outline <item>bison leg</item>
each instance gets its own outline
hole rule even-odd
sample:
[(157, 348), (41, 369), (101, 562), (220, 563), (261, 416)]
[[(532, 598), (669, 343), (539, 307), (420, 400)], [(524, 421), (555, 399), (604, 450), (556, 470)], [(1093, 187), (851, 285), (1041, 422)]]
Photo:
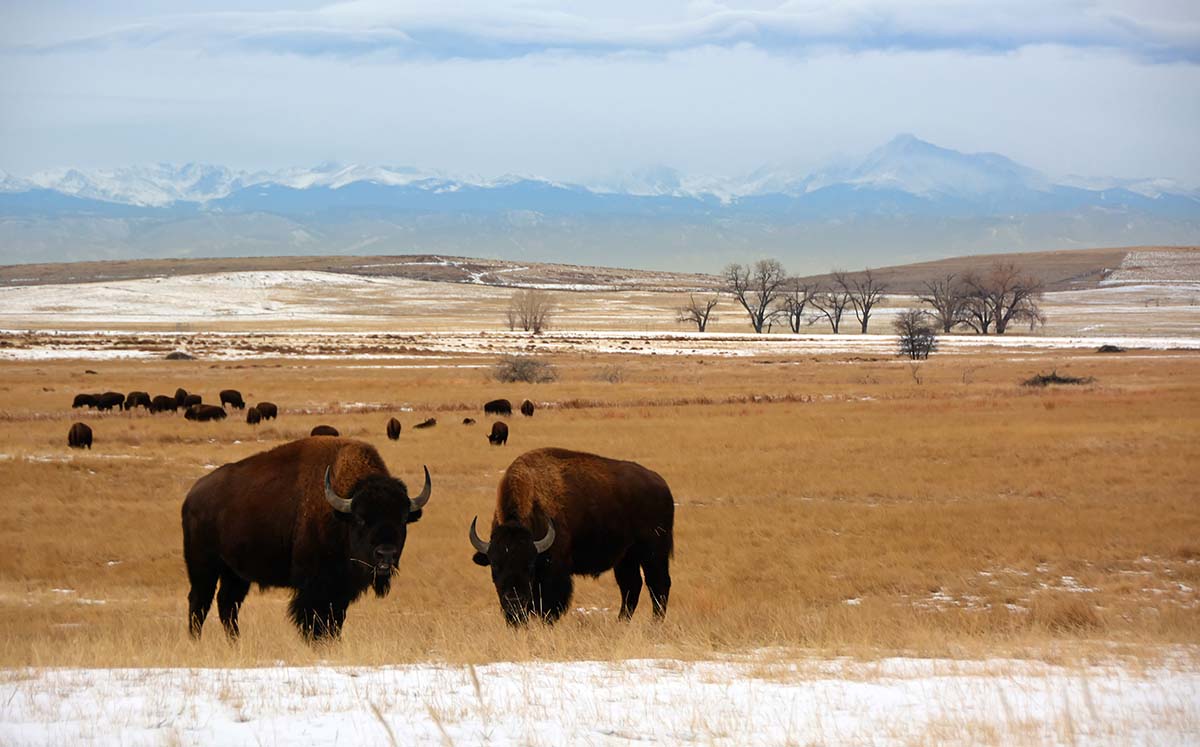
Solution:
[(555, 623), (566, 610), (573, 593), (573, 583), (569, 574), (555, 574), (538, 582), (534, 601), (535, 609), (546, 623)]
[(622, 601), (619, 619), (626, 620), (630, 619), (637, 607), (643, 584), (638, 559), (633, 552), (629, 551), (614, 567), (614, 574), (621, 593)]
[(660, 619), (665, 616), (671, 584), (669, 569), (669, 554), (664, 551), (654, 552), (642, 565), (646, 582), (652, 602), (655, 617)]
[(240, 607), (250, 589), (250, 583), (228, 569), (221, 577), (217, 601), (220, 620), (230, 640), (236, 640), (239, 635), (238, 614)]
[(189, 633), (193, 639), (199, 639), (201, 635), (201, 630), (212, 603), (213, 596), (216, 590), (218, 577), (217, 573), (194, 572), (189, 568), (191, 586), (188, 597), (189, 607)]
[(345, 603), (332, 602), (325, 600), (312, 600), (298, 593), (292, 600), (289, 606), (290, 615), (306, 640), (316, 642), (326, 638), (339, 638), (344, 624), (347, 606)]

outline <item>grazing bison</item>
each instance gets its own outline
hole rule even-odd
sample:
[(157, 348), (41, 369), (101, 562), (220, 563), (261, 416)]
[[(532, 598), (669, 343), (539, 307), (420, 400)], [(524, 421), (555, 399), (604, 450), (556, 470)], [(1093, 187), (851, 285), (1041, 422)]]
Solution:
[(269, 402), (260, 402), (257, 407), (263, 419), (266, 420), (275, 419), (278, 414), (278, 409), (276, 404)]
[(465, 417), (462, 422), (463, 425), (473, 425), (476, 423), (475, 419), (469, 417)]
[(494, 422), (491, 431), (487, 438), (492, 445), (502, 445), (506, 444), (509, 432), (508, 426), (502, 422)]
[(256, 406), (252, 406), (247, 411), (246, 420), (247, 424), (255, 425), (260, 423), (262, 418), (260, 412)]
[(175, 413), (179, 407), (174, 397), (163, 395), (157, 395), (151, 401), (149, 409), (151, 413), (156, 413), (170, 411)]
[(222, 420), (226, 418), (227, 414), (223, 408), (215, 405), (195, 404), (188, 407), (185, 413), (185, 419), (190, 420), (204, 422), (216, 420)]
[(115, 409), (121, 409), (125, 401), (125, 395), (118, 392), (106, 392), (97, 396), (96, 403), (96, 409), (103, 411), (107, 411)]
[(393, 417), (389, 419), (386, 425), (386, 431), (387, 437), (391, 440), (398, 440), (400, 436), (402, 428), (400, 421)]
[(184, 397), (183, 403), (181, 406), (185, 408), (189, 408), (193, 406), (203, 404), (202, 396), (198, 394), (189, 394)]
[(124, 406), (124, 410), (131, 410), (140, 406), (148, 410), (150, 409), (152, 401), (148, 393), (140, 391), (132, 391), (125, 397)]
[(413, 426), (414, 429), (425, 429), (433, 427), (437, 425), (437, 420), (431, 417)]
[(174, 396), (178, 407), (185, 407), (185, 401), (188, 397), (188, 393), (185, 389), (181, 388), (177, 388)]
[(489, 543), (480, 539), (473, 519), (469, 535), (475, 549), (474, 562), (490, 568), (505, 619), (512, 625), (522, 624), (534, 613), (551, 623), (565, 611), (572, 595), (572, 575), (596, 576), (612, 568), (622, 595), (620, 618), (629, 619), (638, 604), (644, 573), (657, 619), (665, 615), (670, 587), (669, 562), (673, 549), (673, 495), (661, 476), (635, 463), (555, 448), (530, 450), (513, 461), (500, 481)]
[(70, 428), (68, 434), (68, 446), (72, 448), (86, 448), (90, 450), (92, 446), (93, 436), (92, 429), (84, 423), (76, 422)]
[(189, 632), (198, 639), (218, 584), (217, 602), (220, 619), (230, 639), (238, 635), (238, 611), (251, 585), (293, 589), (289, 616), (308, 640), (339, 636), (348, 606), (370, 587), (380, 597), (386, 596), (404, 548), (408, 523), (418, 521), (432, 491), (427, 467), (422, 493), (411, 498), (403, 481), (391, 477), (375, 447), (349, 439), (307, 438), (222, 466), (195, 482), (182, 506), (183, 549), (189, 580)]
[(236, 390), (228, 389), (219, 391), (219, 397), (222, 407), (228, 404), (234, 408), (240, 410), (246, 407), (245, 403), (240, 392)]
[(94, 408), (96, 405), (96, 398), (100, 395), (94, 394), (79, 394), (74, 397), (72, 408), (78, 408), (83, 407)]
[(497, 399), (485, 403), (484, 408), (484, 414), (490, 414), (508, 416), (512, 414), (512, 406), (510, 401), (506, 399)]
[(315, 427), (310, 431), (310, 436), (327, 436), (338, 437), (340, 434), (337, 429), (331, 426), (322, 424)]
[(521, 403), (520, 410), (521, 414), (527, 417), (531, 417), (534, 415), (535, 407), (533, 403), (527, 399)]

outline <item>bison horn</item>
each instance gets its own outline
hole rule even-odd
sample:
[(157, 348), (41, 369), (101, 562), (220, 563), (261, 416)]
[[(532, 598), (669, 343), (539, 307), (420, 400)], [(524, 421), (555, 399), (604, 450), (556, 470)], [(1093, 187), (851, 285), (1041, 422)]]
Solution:
[(476, 528), (477, 520), (476, 516), (472, 521), (470, 528), (470, 540), (473, 546), (477, 551), (486, 555), (488, 552), (490, 546), (490, 542), (485, 542), (478, 536)]
[(548, 518), (547, 520), (547, 530), (545, 536), (540, 540), (535, 542), (534, 544), (536, 551), (540, 554), (549, 549), (553, 543), (555, 538), (555, 532), (553, 524)]
[(345, 513), (351, 512), (352, 500), (348, 500), (343, 498), (336, 493), (332, 487), (331, 480), (331, 467), (327, 467), (324, 480), (324, 491), (326, 500), (336, 512)]
[(424, 469), (425, 480), (423, 489), (421, 493), (411, 500), (413, 510), (421, 509), (429, 500), (431, 493), (431, 480), (427, 465)]

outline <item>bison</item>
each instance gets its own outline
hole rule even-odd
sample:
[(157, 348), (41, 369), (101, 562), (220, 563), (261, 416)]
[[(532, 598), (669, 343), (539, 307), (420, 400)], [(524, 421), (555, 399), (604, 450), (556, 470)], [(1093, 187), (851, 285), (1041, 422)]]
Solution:
[(462, 422), (463, 425), (473, 425), (476, 423), (475, 419), (469, 417), (465, 417)]
[(170, 411), (175, 413), (179, 407), (174, 397), (163, 395), (157, 395), (151, 401), (149, 409), (151, 413), (156, 413)]
[(247, 424), (254, 425), (259, 424), (262, 418), (260, 412), (256, 406), (252, 406), (247, 410), (246, 419)]
[(413, 426), (414, 429), (425, 429), (433, 427), (437, 425), (437, 420), (431, 417)]
[(502, 445), (506, 444), (509, 432), (508, 426), (502, 422), (494, 422), (491, 431), (487, 438), (492, 445)]
[(511, 464), (500, 481), (489, 541), (479, 539), (473, 519), (469, 534), (476, 564), (490, 567), (503, 614), (510, 625), (521, 625), (535, 613), (551, 624), (562, 615), (571, 599), (574, 575), (596, 576), (612, 568), (622, 596), (619, 618), (629, 619), (638, 605), (644, 573), (656, 618), (662, 618), (666, 611), (670, 587), (669, 562), (672, 555), (674, 499), (663, 477), (633, 462), (555, 448), (543, 448), (524, 453)]
[(490, 414), (508, 416), (512, 415), (512, 406), (510, 401), (506, 399), (495, 399), (484, 404), (484, 414)]
[(241, 394), (238, 390), (228, 389), (219, 391), (219, 398), (222, 407), (229, 405), (238, 410), (245, 409), (246, 406)]
[(223, 408), (215, 405), (195, 404), (188, 407), (185, 413), (185, 419), (201, 422), (226, 419), (227, 414)]
[(400, 421), (393, 417), (389, 419), (386, 425), (386, 431), (387, 437), (391, 440), (398, 440), (400, 436), (402, 428)]
[(182, 405), (185, 409), (193, 406), (203, 404), (202, 396), (198, 394), (189, 394), (184, 397)]
[(527, 417), (531, 417), (534, 415), (535, 407), (533, 403), (527, 399), (521, 403), (520, 410), (521, 414)]
[(96, 407), (96, 398), (101, 395), (94, 394), (79, 394), (74, 397), (72, 408), (76, 408), (85, 407), (92, 408)]
[(125, 410), (131, 410), (140, 406), (148, 410), (151, 408), (152, 401), (148, 392), (134, 391), (125, 396), (124, 407)]
[(379, 598), (387, 595), (406, 540), (407, 525), (419, 519), (432, 491), (427, 467), (421, 494), (410, 496), (404, 482), (391, 476), (375, 447), (350, 439), (306, 438), (227, 464), (196, 481), (182, 505), (183, 550), (189, 581), (189, 633), (198, 639), (216, 590), (219, 617), (230, 640), (238, 637), (238, 611), (251, 585), (293, 589), (289, 610), (292, 621), (309, 641), (340, 635), (348, 606), (370, 587)]
[(71, 448), (86, 448), (90, 450), (92, 446), (93, 436), (92, 429), (84, 423), (76, 422), (70, 428), (68, 434), (68, 446)]
[(188, 397), (188, 393), (185, 389), (181, 388), (177, 388), (174, 396), (178, 407), (185, 407), (185, 401)]
[(277, 405), (271, 402), (259, 402), (257, 407), (263, 419), (266, 420), (275, 419), (278, 414), (278, 410)]
[(310, 436), (327, 436), (338, 437), (340, 434), (337, 429), (331, 426), (322, 424), (314, 427), (310, 432)]
[(96, 408), (101, 411), (107, 411), (115, 409), (121, 409), (125, 400), (125, 395), (118, 392), (106, 392), (97, 396), (96, 401)]

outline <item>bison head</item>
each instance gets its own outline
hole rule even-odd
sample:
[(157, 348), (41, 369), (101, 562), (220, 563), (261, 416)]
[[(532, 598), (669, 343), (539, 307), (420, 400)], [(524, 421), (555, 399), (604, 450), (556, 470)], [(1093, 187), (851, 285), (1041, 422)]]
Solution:
[(371, 475), (357, 481), (347, 498), (338, 495), (332, 486), (330, 467), (326, 469), (324, 486), (325, 498), (332, 508), (335, 517), (346, 524), (349, 555), (351, 562), (371, 573), (373, 590), (381, 598), (389, 592), (391, 574), (397, 569), (406, 538), (407, 525), (419, 519), (431, 493), (431, 482), (429, 472), (426, 466), (424, 488), (418, 496), (410, 498), (403, 481), (383, 475)]
[(530, 530), (515, 520), (495, 526), (490, 541), (486, 542), (479, 538), (476, 528), (477, 516), (470, 526), (470, 540), (476, 551), (473, 560), (477, 565), (490, 566), (493, 580), (503, 612), (508, 623), (515, 626), (525, 623), (531, 614), (537, 613), (541, 594), (536, 590), (539, 559), (553, 544), (555, 537), (553, 523), (548, 520), (546, 535), (538, 541)]

